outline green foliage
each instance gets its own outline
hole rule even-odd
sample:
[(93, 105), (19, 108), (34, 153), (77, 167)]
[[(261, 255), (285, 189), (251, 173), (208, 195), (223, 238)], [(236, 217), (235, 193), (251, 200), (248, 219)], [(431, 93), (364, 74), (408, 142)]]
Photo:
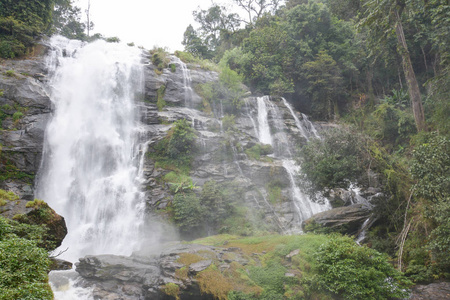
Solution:
[(55, 6), (53, 13), (53, 26), (52, 31), (56, 33), (71, 39), (86, 40), (87, 38), (86, 33), (85, 35), (86, 25), (81, 20), (81, 8), (72, 5), (72, 1), (63, 0), (61, 1), (56, 1)]
[(107, 37), (105, 40), (106, 42), (111, 43), (119, 43), (120, 41), (121, 40), (117, 37)]
[(340, 69), (332, 57), (327, 52), (322, 50), (317, 55), (315, 60), (307, 62), (303, 65), (304, 75), (308, 83), (307, 93), (309, 94), (312, 102), (311, 109), (311, 113), (316, 117), (322, 119), (330, 119), (334, 116), (339, 114), (336, 101), (343, 92), (343, 80)]
[(361, 136), (347, 129), (335, 129), (325, 132), (322, 139), (316, 139), (311, 141), (300, 149), (299, 154), (303, 172), (312, 185), (309, 189), (314, 193), (327, 188), (333, 188), (337, 187), (348, 188), (351, 182), (355, 182), (360, 180), (366, 165), (368, 157), (367, 152), (364, 148), (364, 142)]
[(40, 226), (23, 224), (0, 217), (0, 299), (53, 299), (53, 294), (49, 285), (47, 275), (49, 263), (47, 252), (43, 249), (37, 246), (41, 241), (41, 236), (45, 233), (45, 229)]
[(5, 72), (4, 75), (8, 77), (14, 77), (15, 75), (15, 71), (13, 70), (9, 70)]
[(19, 198), (19, 197), (11, 191), (7, 191), (0, 189), (0, 206), (2, 206), (6, 205), (8, 201), (12, 201), (20, 199)]
[(415, 193), (419, 196), (430, 200), (436, 203), (448, 200), (450, 188), (450, 140), (445, 137), (434, 134), (429, 137), (427, 142), (422, 144), (414, 150), (411, 170), (413, 177), (417, 182), (414, 188)]
[[(447, 277), (450, 266), (450, 260), (447, 254), (450, 250), (450, 181), (450, 140), (446, 137), (435, 134), (426, 135), (426, 141), (414, 150), (411, 171), (413, 178), (417, 181), (413, 189), (416, 196), (421, 198), (426, 203), (429, 217), (434, 221), (433, 227), (427, 247), (421, 251), (431, 250), (431, 260), (426, 251), (422, 263), (423, 264), (411, 263), (411, 265), (427, 266), (427, 269), (433, 269), (432, 273), (442, 276), (443, 273), (447, 273)], [(412, 256), (416, 261), (418, 256), (413, 253)], [(419, 250), (424, 245), (417, 245)]]
[(183, 233), (193, 236), (195, 232), (201, 229), (201, 225), (203, 217), (203, 211), (200, 205), (200, 201), (196, 194), (192, 192), (188, 192), (186, 193), (177, 193), (174, 197), (173, 203), (174, 211), (174, 217), (175, 223), (181, 231)]
[(12, 115), (14, 116), (12, 117), (14, 122), (16, 122), (20, 120), (23, 116), (23, 113), (21, 112), (16, 112)]
[(345, 299), (380, 299), (403, 298), (408, 295), (407, 289), (412, 283), (407, 279), (390, 264), (386, 256), (376, 251), (365, 246), (359, 246), (350, 237), (336, 236), (331, 238), (328, 242), (321, 246), (315, 257), (318, 262), (318, 271), (319, 269), (318, 283), (321, 288), (340, 295)]
[(267, 155), (273, 153), (273, 150), (271, 145), (267, 144), (259, 144), (259, 143), (245, 150), (245, 152), (248, 156), (250, 159), (259, 160), (261, 159), (261, 155)]
[(167, 104), (164, 98), (166, 87), (167, 86), (163, 85), (157, 90), (157, 105), (158, 111), (162, 111), (163, 109)]
[(180, 300), (180, 295), (179, 297), (180, 292), (180, 288), (177, 284), (173, 283), (169, 283), (160, 287), (161, 291), (165, 294), (169, 296), (173, 297), (177, 300)]
[(150, 51), (151, 57), (151, 61), (152, 63), (156, 68), (155, 72), (160, 75), (164, 69), (168, 67), (169, 66), (170, 58), (167, 52), (164, 48), (159, 48), (155, 47), (154, 49)]
[(35, 1), (19, 0), (15, 1), (7, 0), (0, 0), (0, 57), (5, 58), (12, 58), (25, 55), (27, 51), (33, 44), (36, 36), (45, 32), (49, 29), (52, 21), (52, 15), (54, 0), (43, 0)]
[(181, 170), (184, 172), (189, 170), (195, 146), (195, 141), (196, 137), (195, 132), (190, 123), (186, 119), (182, 119), (175, 122), (173, 126), (169, 131), (166, 137), (157, 144), (154, 148), (154, 152), (149, 153), (150, 157), (152, 158), (163, 167), (167, 169), (176, 169)]

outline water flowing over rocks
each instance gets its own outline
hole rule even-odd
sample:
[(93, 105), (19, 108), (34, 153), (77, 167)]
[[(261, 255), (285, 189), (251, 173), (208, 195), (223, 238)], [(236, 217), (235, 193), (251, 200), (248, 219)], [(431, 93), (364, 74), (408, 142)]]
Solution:
[[(66, 153), (72, 153), (78, 150), (105, 153), (103, 165), (91, 156), (85, 163), (79, 157), (66, 159), (74, 165), (65, 164), (53, 171), (70, 176), (80, 176), (64, 182), (65, 176), (56, 176), (55, 188), (66, 187), (73, 198), (84, 204), (86, 199), (94, 194), (94, 206), (103, 205), (98, 214), (89, 209), (83, 215), (86, 222), (75, 226), (83, 235), (74, 239), (79, 245), (90, 239), (98, 243), (103, 233), (92, 228), (92, 219), (103, 218), (108, 221), (101, 226), (104, 232), (120, 231), (122, 237), (132, 238), (122, 230), (131, 223), (130, 235), (138, 237), (143, 227), (155, 234), (158, 242), (170, 238), (149, 225), (152, 218), (164, 219), (173, 199), (169, 184), (162, 178), (171, 171), (160, 167), (148, 155), (167, 134), (176, 120), (187, 119), (196, 130), (196, 152), (189, 175), (195, 187), (194, 192), (200, 194), (205, 183), (212, 180), (237, 192), (232, 200), (247, 208), (247, 219), (256, 220), (269, 232), (300, 233), (305, 220), (332, 227), (347, 225), (354, 233), (370, 215), (370, 206), (363, 203), (376, 195), (382, 196), (376, 184), (356, 196), (347, 191), (330, 191), (329, 199), (322, 198), (315, 202), (302, 192), (298, 177), (300, 170), (295, 161), (296, 147), (320, 136), (320, 131), (337, 125), (311, 123), (306, 116), (294, 110), (285, 99), (248, 96), (230, 128), (224, 128), (222, 113), (210, 114), (197, 109), (202, 106), (202, 99), (195, 92), (197, 85), (219, 80), (216, 72), (204, 70), (198, 66), (185, 64), (175, 57), (170, 58), (175, 69), (164, 69), (159, 76), (148, 55), (141, 53), (139, 58), (142, 66), (142, 74), (125, 62), (112, 62), (118, 69), (117, 78), (127, 77), (134, 87), (128, 92), (135, 96), (134, 101), (120, 104), (130, 110), (128, 115), (113, 115), (122, 123), (129, 123), (129, 131), (118, 130), (109, 136), (118, 136), (112, 145), (104, 143), (98, 149), (95, 143), (100, 139), (91, 139), (85, 149), (76, 143)], [(160, 286), (172, 283), (179, 285), (183, 291), (182, 299), (211, 299), (210, 295), (201, 295), (194, 275), (205, 269), (214, 261), (222, 268), (228, 268), (233, 261), (245, 265), (247, 260), (238, 249), (226, 249), (195, 245), (172, 244), (164, 246), (164, 250), (140, 250), (131, 256), (115, 255), (94, 255), (83, 257), (77, 265), (77, 270), (83, 278), (79, 285), (92, 288), (95, 299), (167, 299)], [(49, 175), (55, 176), (47, 167), (53, 163), (41, 164), (45, 131), (51, 116), (54, 122), (58, 116), (47, 85), (49, 79), (47, 74), (56, 70), (45, 70), (44, 58), (8, 62), (15, 65), (1, 65), (0, 106), (9, 105), (4, 110), (8, 116), (3, 120), (0, 141), (2, 145), (0, 168), (4, 169), (13, 167), (15, 175), (0, 183), (1, 188), (12, 190), (25, 200), (34, 199), (34, 177), (42, 166), (41, 183)], [(87, 169), (97, 169), (108, 174), (102, 183), (106, 190), (83, 194), (81, 186), (99, 186), (84, 176)], [(113, 171), (118, 166), (110, 156), (117, 154), (117, 144), (121, 144), (132, 167), (120, 169), (120, 176), (113, 180)], [(187, 265), (180, 264), (178, 260), (185, 252), (203, 257), (200, 261)], [(81, 51), (72, 49), (71, 43), (65, 41), (67, 49), (61, 49), (60, 58), (75, 58)], [(55, 201), (72, 218), (79, 207), (72, 201), (60, 205), (58, 196)], [(80, 133), (93, 132), (102, 125), (93, 122), (104, 119), (94, 115)], [(187, 276), (181, 280), (174, 272), (188, 266)], [(109, 205), (102, 200), (106, 192), (118, 201)], [(119, 252), (136, 250), (131, 243), (125, 243)], [(135, 206), (130, 210), (121, 202), (126, 196)], [(103, 244), (103, 249), (113, 249), (117, 240), (111, 239), (110, 243)], [(20, 110), (24, 116), (13, 121), (13, 114)], [(113, 226), (108, 222), (113, 219), (125, 220), (126, 224), (119, 222)], [(15, 69), (14, 77), (3, 74), (10, 69)], [(42, 184), (41, 195), (46, 195), (48, 186)], [(76, 70), (68, 65), (66, 77)], [(122, 141), (118, 139), (129, 134), (133, 139)], [(124, 96), (126, 88), (114, 85)], [(53, 123), (53, 129), (58, 128), (61, 123)], [(88, 90), (85, 95), (88, 102), (90, 96)], [(330, 210), (332, 206), (344, 206)], [(72, 131), (70, 140), (76, 135)], [(52, 144), (59, 146), (56, 139)]]

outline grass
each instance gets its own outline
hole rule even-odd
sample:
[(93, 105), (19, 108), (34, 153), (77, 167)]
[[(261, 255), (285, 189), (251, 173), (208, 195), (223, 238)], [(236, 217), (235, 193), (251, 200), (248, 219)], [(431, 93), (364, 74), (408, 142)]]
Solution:
[[(244, 266), (235, 261), (231, 263), (229, 268), (219, 269), (214, 264), (198, 274), (196, 278), (203, 293), (210, 294), (216, 299), (284, 299), (288, 298), (299, 299), (331, 299), (330, 295), (314, 290), (314, 279), (317, 273), (314, 253), (318, 251), (319, 247), (327, 241), (329, 236), (312, 234), (287, 236), (277, 235), (271, 235), (247, 237), (242, 237), (234, 235), (224, 234), (204, 238), (193, 241), (191, 243), (227, 248), (234, 247), (239, 248), (241, 252), (227, 252), (223, 258), (232, 260), (237, 256), (242, 255), (248, 260), (248, 264)], [(286, 273), (294, 274), (290, 277), (286, 277)]]

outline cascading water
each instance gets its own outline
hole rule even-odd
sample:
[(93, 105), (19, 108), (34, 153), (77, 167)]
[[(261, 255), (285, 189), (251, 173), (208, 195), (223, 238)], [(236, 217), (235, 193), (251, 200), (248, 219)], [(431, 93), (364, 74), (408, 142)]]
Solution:
[(309, 121), (308, 117), (302, 113), (302, 121), (299, 120), (292, 107), (286, 99), (282, 98), (283, 103), (289, 110), (291, 114), (294, 119), (296, 125), (302, 136), (308, 140), (312, 137), (320, 139), (321, 138), (318, 133), (311, 121)]
[(270, 132), (270, 128), (268, 120), (268, 113), (267, 109), (266, 102), (270, 98), (267, 96), (263, 96), (265, 97), (259, 97), (257, 98), (258, 110), (258, 133), (259, 141), (264, 144), (268, 144), (272, 145), (272, 136)]
[(187, 66), (182, 60), (177, 57), (172, 58), (176, 61), (181, 68), (183, 75), (183, 85), (185, 101), (185, 107), (192, 107), (192, 100), (193, 96), (192, 81), (190, 72)]
[(47, 128), (43, 161), (37, 187), (37, 197), (44, 199), (60, 214), (65, 217), (68, 233), (60, 249), (65, 251), (61, 257), (72, 262), (88, 254), (114, 254), (129, 255), (138, 245), (144, 205), (143, 194), (139, 189), (140, 164), (144, 145), (141, 141), (138, 125), (138, 115), (134, 101), (142, 90), (143, 84), (143, 76), (140, 50), (120, 44), (111, 44), (101, 41), (85, 45), (55, 36), (51, 41), (53, 49), (49, 58), (51, 97), (54, 107), (54, 115)]
[[(314, 214), (324, 211), (329, 210), (331, 207), (326, 199), (320, 202), (314, 202), (305, 194), (301, 190), (296, 182), (296, 178), (299, 174), (300, 170), (300, 166), (296, 165), (295, 161), (292, 159), (292, 155), (290, 149), (286, 149), (283, 151), (275, 151), (275, 156), (280, 158), (285, 169), (289, 176), (290, 183), (292, 192), (292, 196), (294, 200), (293, 204), (297, 213), (293, 230), (296, 231), (300, 230), (302, 222), (309, 218)], [(277, 107), (271, 102), (269, 96), (267, 96), (257, 98), (258, 116), (258, 136), (261, 143), (273, 145), (276, 144), (289, 148), (289, 144), (286, 136), (280, 124), (276, 124), (277, 120), (281, 120), (282, 118)], [(309, 139), (309, 137), (288, 103), (283, 99), (284, 104), (291, 112), (301, 133), (305, 138)], [(275, 126), (274, 131), (278, 132), (276, 138), (272, 135), (269, 120), (268, 106), (270, 108), (273, 119), (277, 119), (273, 122)]]

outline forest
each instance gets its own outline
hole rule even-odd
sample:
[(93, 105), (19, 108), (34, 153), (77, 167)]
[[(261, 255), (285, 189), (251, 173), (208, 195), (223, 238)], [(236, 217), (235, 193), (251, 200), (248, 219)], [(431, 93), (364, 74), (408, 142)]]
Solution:
[[(176, 53), (182, 60), (212, 64), (220, 73), (220, 84), (201, 87), (197, 92), (211, 101), (220, 98), (228, 100), (228, 113), (233, 114), (240, 105), (243, 94), (241, 84), (245, 85), (255, 94), (287, 99), (298, 110), (310, 116), (313, 120), (338, 124), (338, 129), (327, 132), (322, 139), (317, 139), (298, 149), (296, 156), (309, 183), (305, 188), (312, 195), (335, 188), (346, 188), (352, 183), (364, 184), (370, 172), (378, 174), (384, 193), (389, 196), (374, 204), (375, 221), (369, 229), (366, 246), (389, 256), (392, 264), (412, 282), (418, 283), (448, 280), (450, 275), (450, 136), (450, 3), (446, 0), (266, 0), (232, 0), (232, 4), (246, 12), (241, 16), (220, 3), (198, 9), (192, 13), (197, 23), (186, 27), (182, 43), (185, 49)], [(90, 41), (106, 38), (100, 34), (88, 35), (94, 24), (82, 21), (81, 9), (73, 5), (72, 0), (0, 0), (0, 59), (21, 59), (31, 55), (35, 44), (44, 36), (59, 34), (69, 38)], [(51, 298), (48, 286), (41, 286), (45, 278), (45, 253), (39, 245), (43, 241), (38, 236), (39, 228), (28, 229), (16, 222), (9, 223), (0, 218), (0, 253), (7, 251), (20, 255), (20, 245), (37, 257), (34, 261), (40, 282), (30, 284), (24, 293), (42, 293)], [(3, 270), (15, 267), (0, 262), (0, 287), (11, 293), (3, 295), (3, 300), (17, 292), (14, 287), (22, 279)], [(320, 234), (330, 234), (329, 230), (316, 225), (304, 230)], [(152, 56), (154, 64), (160, 63), (161, 50), (153, 49)], [(176, 216), (183, 226), (190, 221), (181, 214)], [(334, 280), (329, 269), (330, 278), (324, 278), (322, 284), (327, 285)], [(346, 239), (337, 247), (352, 247)], [(5, 192), (0, 201), (14, 196)], [(328, 290), (338, 293), (343, 291), (331, 286)], [(326, 269), (327, 249), (322, 261)], [(333, 234), (334, 241), (345, 238)], [(108, 38), (114, 43), (118, 38)]]
[(399, 268), (416, 282), (448, 277), (449, 270), (450, 198), (450, 155), (449, 132), (450, 116), (449, 81), (450, 7), (447, 1), (359, 1), (347, 0), (325, 1), (289, 0), (283, 5), (278, 1), (252, 1), (234, 0), (234, 4), (248, 12), (248, 17), (243, 19), (237, 14), (228, 12), (226, 6), (216, 5), (192, 12), (199, 27), (189, 26), (184, 33), (183, 46), (193, 56), (214, 61), (257, 93), (285, 97), (299, 110), (310, 115), (316, 120), (326, 120), (340, 124), (342, 130), (328, 133), (323, 141), (313, 141), (299, 150), (298, 158), (306, 177), (310, 180), (312, 193), (338, 187), (345, 187), (355, 180), (364, 180), (362, 175), (372, 170), (381, 175), (385, 191), (391, 196), (389, 200), (375, 205), (377, 220), (370, 230), (368, 244), (373, 248), (397, 258)]

